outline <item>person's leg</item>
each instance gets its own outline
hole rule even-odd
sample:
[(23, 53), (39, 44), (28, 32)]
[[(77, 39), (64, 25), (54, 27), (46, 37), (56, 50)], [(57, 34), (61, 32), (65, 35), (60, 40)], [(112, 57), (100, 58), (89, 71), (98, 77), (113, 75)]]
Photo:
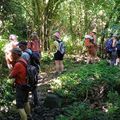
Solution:
[(95, 63), (95, 59), (97, 55), (95, 46), (93, 45), (91, 48), (91, 59), (92, 63)]
[(31, 110), (29, 102), (26, 102), (24, 107), (25, 111), (27, 114), (28, 115), (32, 114), (31, 113)]
[(16, 86), (16, 105), (21, 118), (21, 120), (27, 120), (27, 115), (24, 109), (24, 101), (25, 95), (24, 97), (24, 92), (21, 88), (20, 86)]
[(29, 93), (29, 91), (25, 91), (24, 94), (24, 109), (27, 115), (27, 116), (31, 118), (32, 117), (31, 113), (31, 109), (30, 104), (28, 101)]
[(27, 120), (27, 115), (24, 109), (18, 109), (19, 115), (20, 113), (21, 120)]
[(37, 92), (37, 88), (35, 87), (32, 91), (33, 103), (34, 101), (34, 106), (37, 106), (38, 104), (38, 97)]
[(87, 64), (89, 64), (91, 60), (91, 55), (89, 54), (87, 58)]
[(119, 63), (119, 58), (116, 59), (116, 64), (114, 65), (118, 65)]
[(90, 62), (90, 55), (89, 50), (88, 48), (87, 57), (87, 64), (91, 63)]
[(56, 72), (59, 73), (59, 60), (55, 60), (55, 64)]
[(119, 65), (120, 63), (120, 50), (117, 50), (117, 54), (116, 65)]
[(62, 72), (64, 71), (64, 65), (62, 60), (59, 61), (59, 67), (60, 65), (59, 71)]
[(113, 51), (112, 54), (111, 65), (115, 65), (116, 63), (116, 59), (117, 55), (116, 57), (116, 51)]

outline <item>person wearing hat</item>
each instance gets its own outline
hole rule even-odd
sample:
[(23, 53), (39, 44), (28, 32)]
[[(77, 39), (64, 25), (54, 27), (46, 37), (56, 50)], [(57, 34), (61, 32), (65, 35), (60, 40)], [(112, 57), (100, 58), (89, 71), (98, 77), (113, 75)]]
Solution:
[[(23, 41), (21, 41), (21, 43), (20, 41), (18, 45), (19, 47), (22, 51), (22, 53), (21, 57), (25, 60), (26, 60), (28, 64), (31, 64), (37, 68), (38, 73), (39, 75), (39, 64), (38, 66), (39, 62), (38, 63), (37, 61), (35, 65), (35, 61), (34, 59), (36, 59), (36, 56), (32, 57), (30, 57), (34, 55), (34, 54), (31, 50), (27, 48), (27, 42)], [(34, 104), (34, 106), (37, 106), (38, 105), (38, 101), (37, 88), (37, 83), (32, 90), (31, 89)], [(34, 64), (32, 64), (33, 62)]]
[(95, 61), (96, 53), (96, 49), (94, 41), (93, 33), (91, 32), (90, 34), (86, 35), (85, 36), (85, 46), (87, 50), (88, 54), (87, 59), (87, 64), (90, 63), (94, 63)]
[(19, 47), (22, 51), (22, 56), (21, 57), (27, 61), (29, 64), (30, 60), (30, 55), (32, 55), (32, 51), (31, 50), (27, 48), (27, 42), (25, 41), (20, 41), (18, 44)]
[(27, 77), (26, 68), (21, 62), (25, 63), (23, 64), (27, 64), (27, 63), (22, 57), (21, 59), (22, 52), (20, 48), (13, 48), (11, 51), (12, 58), (15, 62), (14, 66), (13, 67), (13, 68), (10, 73), (9, 78), (13, 78), (15, 79), (13, 83), (16, 91), (16, 106), (20, 115), (21, 119), (22, 120), (27, 120), (27, 114), (31, 116), (30, 107), (28, 100), (29, 91), (28, 93), (28, 91), (24, 89), (24, 86), (27, 84), (26, 75)]
[(5, 55), (5, 57), (7, 65), (10, 70), (13, 68), (14, 62), (12, 59), (11, 55), (11, 51), (12, 49), (17, 47), (18, 41), (17, 40), (17, 36), (15, 34), (11, 34), (9, 37), (9, 44), (8, 42), (5, 46), (5, 51), (4, 49)]
[(55, 65), (56, 71), (57, 74), (63, 72), (64, 70), (63, 60), (64, 54), (63, 54), (59, 51), (60, 45), (61, 42), (62, 44), (62, 40), (60, 38), (60, 32), (56, 32), (53, 36), (54, 36), (54, 45), (56, 50), (54, 54)]

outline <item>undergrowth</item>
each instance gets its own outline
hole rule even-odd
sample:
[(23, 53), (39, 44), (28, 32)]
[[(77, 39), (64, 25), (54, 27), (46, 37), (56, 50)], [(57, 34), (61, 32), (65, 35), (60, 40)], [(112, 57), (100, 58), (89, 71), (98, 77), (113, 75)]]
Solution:
[(58, 78), (51, 82), (51, 87), (53, 91), (59, 95), (62, 99), (63, 100), (62, 105), (63, 114), (62, 114), (55, 119), (59, 120), (119, 120), (120, 116), (120, 73), (120, 68), (118, 67), (108, 66), (106, 62), (104, 60), (99, 62), (100, 63), (84, 65), (80, 64), (75, 64), (72, 60), (68, 60), (64, 63), (66, 64), (67, 71), (63, 74), (58, 77)]

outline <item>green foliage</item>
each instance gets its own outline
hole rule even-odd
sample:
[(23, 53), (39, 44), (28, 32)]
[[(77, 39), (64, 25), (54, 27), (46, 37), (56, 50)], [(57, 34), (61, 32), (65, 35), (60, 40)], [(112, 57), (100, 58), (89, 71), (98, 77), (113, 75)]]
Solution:
[(47, 53), (43, 53), (41, 60), (43, 63), (44, 64), (50, 64), (53, 59), (53, 55), (46, 52)]
[(10, 106), (9, 107), (11, 106), (13, 101), (15, 98), (14, 94), (13, 93), (13, 89), (11, 84), (8, 79), (2, 79), (2, 82), (0, 78), (0, 84), (1, 86), (0, 91), (1, 95), (0, 102), (0, 106), (8, 106), (6, 107)]
[(55, 119), (58, 120), (64, 120), (65, 117), (65, 120), (107, 120), (109, 119), (108, 114), (100, 111), (96, 109), (94, 109), (94, 110), (90, 108), (87, 104), (83, 103), (78, 103), (80, 102), (76, 103), (78, 102), (74, 103), (72, 103), (74, 104), (70, 106), (65, 108), (64, 109), (65, 112), (63, 113), (66, 115), (61, 115), (57, 118)]
[(46, 52), (45, 54), (45, 51), (42, 55), (41, 62), (41, 66), (40, 66), (42, 71), (46, 71), (49, 72), (51, 68), (50, 66), (55, 66), (53, 65), (54, 61), (53, 58), (53, 54), (50, 54)]
[(4, 58), (3, 56), (4, 56), (3, 48), (6, 42), (5, 40), (1, 40), (0, 38), (0, 59), (1, 57), (0, 62), (0, 66), (2, 66)]
[(5, 110), (7, 106), (8, 107), (11, 107), (12, 103), (14, 99), (14, 95), (13, 92), (14, 94), (12, 87), (12, 83), (11, 85), (12, 80), (10, 80), (7, 78), (8, 74), (9, 74), (8, 69), (5, 65), (5, 60), (4, 56), (5, 56), (3, 49), (5, 44), (6, 44), (6, 40), (2, 40), (4, 39), (0, 40), (0, 52), (1, 50), (0, 55), (0, 59), (1, 57), (0, 62), (0, 76), (1, 74), (0, 81), (0, 87), (1, 85), (0, 90), (0, 107), (1, 105), (0, 110), (2, 106)]
[(27, 35), (26, 36), (27, 32), (26, 29), (27, 29), (25, 12), (21, 3), (21, 2), (12, 0), (10, 1), (6, 0), (2, 2), (1, 7), (2, 8), (0, 12), (0, 16), (3, 18), (1, 19), (0, 20), (2, 22), (0, 26), (0, 28), (5, 32), (2, 32), (2, 36), (4, 36), (5, 38), (9, 38), (7, 37), (11, 34), (15, 34), (19, 36), (19, 39), (26, 39)]
[[(79, 64), (75, 64), (71, 61), (67, 60), (66, 63), (67, 65), (69, 61), (69, 65), (71, 64), (71, 66), (66, 66), (67, 68), (67, 72), (63, 74), (56, 79), (51, 83), (51, 87), (53, 90), (55, 92), (61, 96), (62, 96), (63, 100), (63, 106), (67, 105), (63, 111), (65, 112), (56, 119), (58, 120), (62, 120), (66, 119), (71, 120), (69, 119), (82, 120), (114, 120), (118, 119), (117, 115), (119, 114), (120, 104), (119, 86), (120, 84), (120, 74), (119, 76), (120, 68), (118, 67), (114, 67), (108, 66), (106, 62), (102, 61), (96, 64), (83, 65)], [(104, 105), (99, 104), (98, 107), (94, 108), (91, 107), (94, 102), (99, 102)], [(102, 110), (106, 105), (106, 112)]]

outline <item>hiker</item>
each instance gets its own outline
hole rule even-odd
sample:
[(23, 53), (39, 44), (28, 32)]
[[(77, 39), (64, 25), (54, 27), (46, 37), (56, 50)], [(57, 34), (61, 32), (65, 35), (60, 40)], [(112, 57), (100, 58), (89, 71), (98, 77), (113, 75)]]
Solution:
[(85, 35), (85, 46), (87, 50), (88, 54), (87, 60), (87, 64), (92, 63), (96, 62), (95, 61), (96, 53), (96, 44), (94, 43), (94, 39), (91, 35), (87, 34), (89, 35)]
[(58, 32), (57, 31), (54, 35), (54, 44), (56, 51), (54, 55), (55, 64), (56, 70), (56, 74), (61, 73), (64, 71), (63, 59), (65, 52), (64, 44), (62, 40), (60, 38), (60, 33)]
[(114, 33), (112, 36), (112, 37), (107, 40), (105, 44), (105, 48), (108, 55), (109, 60), (108, 61), (109, 64), (112, 65), (116, 65), (117, 51), (117, 47), (116, 49), (117, 45), (116, 47), (117, 43), (117, 37)]
[(112, 34), (111, 32), (109, 37), (105, 42), (105, 48), (106, 56), (108, 64), (111, 64), (112, 50), (112, 40), (113, 32)]
[(5, 45), (5, 57), (7, 65), (10, 70), (13, 68), (14, 64), (14, 62), (11, 55), (11, 51), (12, 49), (17, 47), (18, 42), (17, 41), (17, 36), (13, 34), (12, 33), (9, 37), (9, 43)]
[(29, 91), (27, 89), (26, 91), (26, 86), (27, 82), (26, 77), (27, 73), (26, 75), (26, 67), (22, 64), (20, 64), (22, 63), (18, 61), (21, 61), (25, 63), (23, 64), (27, 64), (27, 63), (22, 57), (21, 59), (22, 51), (18, 48), (13, 48), (11, 51), (12, 58), (15, 62), (15, 66), (14, 64), (13, 68), (10, 73), (9, 78), (14, 78), (15, 80), (13, 82), (14, 88), (15, 86), (16, 94), (16, 106), (20, 115), (21, 119), (22, 120), (27, 120), (27, 114), (30, 118), (31, 117), (31, 113), (30, 106), (28, 100)]
[(116, 46), (117, 50), (117, 54), (116, 65), (120, 64), (120, 37), (118, 37), (117, 45)]
[[(26, 59), (27, 63), (36, 67), (38, 73), (37, 74), (39, 74), (39, 70), (37, 69), (40, 68), (36, 66), (37, 64), (36, 62), (36, 64), (32, 64), (33, 60), (34, 62), (34, 58), (32, 58), (32, 56), (33, 54), (31, 50), (27, 48), (27, 42), (23, 41), (22, 41), (18, 43), (19, 48), (22, 50), (22, 56), (21, 56), (25, 61)], [(37, 106), (38, 105), (38, 101), (37, 90), (37, 82), (32, 89), (31, 91), (33, 100), (34, 106)], [(38, 65), (38, 66), (39, 66), (40, 65)], [(39, 75), (37, 75), (37, 76), (38, 76)], [(37, 77), (37, 79), (38, 79), (38, 78)]]
[(32, 53), (33, 51), (35, 55), (36, 53), (37, 58), (38, 56), (40, 60), (41, 56), (41, 50), (42, 48), (41, 41), (38, 36), (37, 33), (38, 32), (33, 32), (30, 37), (30, 41), (28, 41), (28, 43), (27, 47), (32, 50)]

